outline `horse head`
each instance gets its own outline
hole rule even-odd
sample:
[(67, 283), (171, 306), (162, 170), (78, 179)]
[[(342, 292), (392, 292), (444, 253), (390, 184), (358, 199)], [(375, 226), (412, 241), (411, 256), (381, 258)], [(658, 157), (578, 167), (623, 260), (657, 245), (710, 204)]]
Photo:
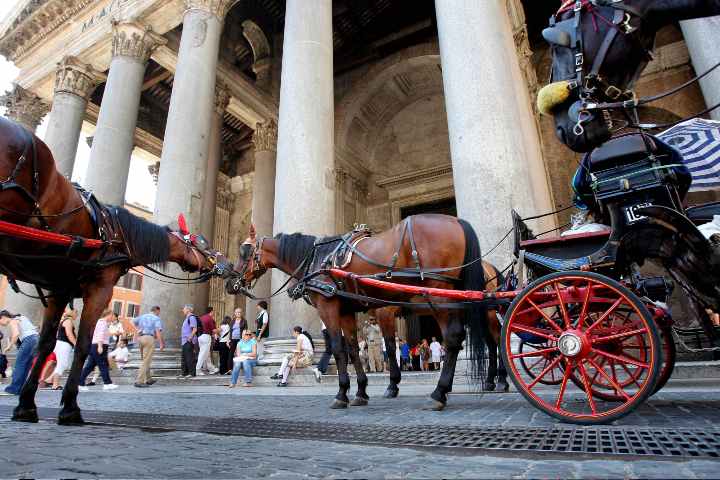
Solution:
[(199, 272), (203, 274), (210, 274), (225, 278), (229, 276), (233, 269), (233, 265), (221, 252), (211, 249), (208, 241), (202, 234), (191, 234), (184, 215), (180, 214), (178, 220), (179, 230), (170, 232), (170, 256), (184, 271)]
[(650, 60), (655, 36), (660, 25), (650, 0), (621, 1), (613, 0), (567, 0), (550, 20), (551, 26), (543, 31), (543, 37), (551, 44), (552, 54), (551, 84), (541, 89), (538, 95), (538, 107), (541, 113), (553, 115), (558, 138), (575, 152), (586, 152), (607, 141), (618, 127), (609, 110), (593, 109), (594, 104), (622, 101), (634, 98), (633, 85)]
[(257, 237), (255, 226), (251, 224), (248, 237), (240, 246), (240, 259), (236, 265), (232, 277), (227, 280), (226, 287), (228, 293), (235, 294), (242, 292), (247, 293), (248, 288), (251, 287), (252, 283), (263, 275), (269, 269), (262, 260), (263, 248), (263, 244), (266, 237)]

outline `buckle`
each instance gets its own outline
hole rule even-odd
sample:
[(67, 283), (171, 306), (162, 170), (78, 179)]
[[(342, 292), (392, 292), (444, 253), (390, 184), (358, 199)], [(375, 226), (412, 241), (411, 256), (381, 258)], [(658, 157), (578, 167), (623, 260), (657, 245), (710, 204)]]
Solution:
[(622, 94), (624, 92), (618, 88), (612, 85), (611, 85), (606, 88), (605, 93), (606, 96), (611, 99), (614, 100), (618, 99)]
[(575, 63), (576, 67), (581, 67), (584, 63), (584, 57), (583, 53), (579, 53), (575, 54)]

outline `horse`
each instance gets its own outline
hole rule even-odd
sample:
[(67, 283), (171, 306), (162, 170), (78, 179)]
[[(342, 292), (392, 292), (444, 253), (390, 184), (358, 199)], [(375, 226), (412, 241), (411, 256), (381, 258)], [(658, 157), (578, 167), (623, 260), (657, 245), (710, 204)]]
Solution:
[[(499, 320), (495, 309), (487, 308), (486, 320), (488, 327), (486, 341), (488, 354), (487, 364), (487, 374), (483, 383), (483, 390), (488, 391), (495, 391), (506, 392), (510, 389), (507, 380), (507, 372), (500, 357), (498, 356), (502, 326)], [(390, 333), (395, 331), (395, 318), (401, 315), (402, 309), (396, 306), (389, 306), (375, 309), (374, 315), (383, 333), (388, 357), (389, 377), (389, 384), (384, 394), (384, 398), (395, 398), (399, 393), (399, 385), (401, 381), (401, 369), (397, 363), (395, 339)], [(482, 262), (486, 281), (485, 291), (496, 292), (502, 287), (503, 278), (499, 271), (490, 262)], [(432, 310), (417, 309), (415, 312), (432, 315)]]
[[(101, 205), (93, 195), (72, 184), (57, 171), (53, 156), (47, 145), (25, 128), (5, 118), (0, 118), (0, 180), (0, 216), (0, 220), (54, 234), (61, 234), (73, 239), (71, 246), (62, 246), (43, 240), (41, 233), (37, 241), (22, 240), (10, 234), (0, 235), (0, 271), (13, 283), (17, 280), (35, 285), (45, 307), (35, 363), (22, 388), (13, 416), (15, 421), (38, 422), (38, 414), (34, 400), (41, 368), (47, 356), (53, 351), (59, 322), (65, 308), (75, 298), (82, 297), (83, 307), (72, 366), (62, 397), (58, 423), (64, 425), (84, 423), (77, 402), (79, 376), (86, 358), (97, 319), (111, 300), (114, 284), (131, 268), (143, 265), (157, 265), (162, 267), (169, 261), (188, 271), (199, 271), (206, 279), (211, 272), (231, 271), (232, 267), (220, 253), (211, 250), (203, 236), (190, 235), (183, 217), (179, 217), (180, 231), (153, 224), (121, 208)], [(88, 248), (88, 239), (101, 240), (102, 248)]]
[[(299, 233), (279, 234), (274, 237), (257, 237), (253, 228), (240, 249), (241, 257), (236, 267), (235, 277), (227, 280), (226, 289), (230, 294), (247, 293), (253, 282), (270, 269), (279, 269), (291, 277), (289, 281), (297, 284), (292, 289), (295, 298), (303, 297), (316, 308), (328, 331), (339, 376), (339, 390), (330, 407), (336, 409), (367, 405), (369, 400), (366, 390), (368, 380), (360, 362), (355, 317), (355, 312), (366, 311), (372, 306), (363, 297), (380, 298), (387, 302), (424, 302), (432, 311), (440, 327), (446, 345), (447, 355), (437, 386), (431, 395), (430, 409), (443, 410), (447, 403), (447, 394), (451, 391), (457, 358), (467, 331), (470, 362), (474, 372), (485, 372), (485, 342), (488, 332), (486, 308), (481, 304), (471, 304), (457, 312), (443, 307), (443, 299), (418, 299), (404, 293), (365, 288), (361, 291), (351, 285), (342, 285), (321, 272), (331, 264), (346, 271), (362, 275), (384, 274), (384, 278), (391, 282), (449, 289), (480, 290), (485, 289), (485, 277), (477, 235), (470, 224), (458, 218), (439, 214), (423, 214), (409, 217), (390, 229), (375, 235), (350, 235), (321, 238)], [(347, 395), (350, 385), (342, 333), (344, 331), (350, 359), (357, 373), (357, 392), (351, 403)], [(400, 378), (398, 369), (391, 377), (391, 382), (384, 396), (396, 396)], [(390, 341), (392, 328), (386, 331), (386, 344), (394, 349), (394, 340)]]
[(553, 115), (558, 139), (574, 151), (582, 153), (588, 152), (610, 139), (617, 126), (611, 114), (612, 109), (590, 109), (588, 104), (617, 103), (635, 100), (633, 86), (651, 59), (656, 34), (662, 27), (683, 20), (720, 15), (720, 0), (591, 0), (566, 0), (551, 21), (551, 26), (543, 31), (543, 36), (552, 46), (552, 68), (551, 83), (539, 91), (538, 107), (542, 114)]

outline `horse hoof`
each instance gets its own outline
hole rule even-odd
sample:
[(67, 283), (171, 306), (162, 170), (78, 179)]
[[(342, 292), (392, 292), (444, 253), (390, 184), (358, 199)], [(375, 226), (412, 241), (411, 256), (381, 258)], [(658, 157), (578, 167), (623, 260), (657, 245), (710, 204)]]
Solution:
[(357, 396), (351, 401), (350, 406), (367, 406), (369, 402), (369, 399)]
[(445, 409), (446, 405), (447, 404), (436, 400), (432, 400), (431, 404), (427, 406), (424, 410), (435, 411), (441, 411)]
[(58, 425), (68, 426), (77, 425), (83, 425), (84, 421), (82, 417), (79, 409), (74, 411), (66, 412), (60, 411), (58, 418)]
[(498, 385), (498, 391), (506, 393), (509, 392), (509, 384), (506, 382), (499, 382)]
[(483, 390), (487, 392), (491, 392), (496, 390), (496, 384), (494, 383), (486, 383), (484, 388)]
[(384, 398), (397, 398), (399, 394), (399, 389), (393, 389), (389, 388), (383, 393)]
[(33, 423), (38, 423), (39, 421), (38, 413), (36, 408), (24, 408), (19, 406), (14, 409), (12, 419), (13, 421)]
[(348, 402), (339, 400), (336, 399), (331, 405), (330, 408), (333, 409), (346, 409), (348, 406)]

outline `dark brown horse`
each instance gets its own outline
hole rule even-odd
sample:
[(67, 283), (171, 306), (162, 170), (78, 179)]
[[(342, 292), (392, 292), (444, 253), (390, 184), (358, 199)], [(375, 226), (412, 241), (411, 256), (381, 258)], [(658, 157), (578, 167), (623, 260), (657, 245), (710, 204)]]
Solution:
[[(360, 241), (349, 263), (342, 266), (344, 270), (362, 275), (386, 273), (389, 281), (406, 284), (450, 289), (481, 290), (485, 289), (485, 279), (477, 237), (472, 227), (465, 221), (445, 215), (428, 214), (410, 217), (389, 230)], [(236, 268), (239, 278), (228, 280), (227, 287), (229, 293), (240, 293), (269, 269), (276, 268), (292, 276), (307, 298), (317, 310), (328, 331), (339, 374), (339, 391), (331, 408), (345, 408), (350, 403), (347, 394), (350, 382), (341, 331), (345, 333), (351, 360), (357, 373), (358, 390), (351, 406), (367, 405), (369, 398), (366, 391), (367, 379), (359, 358), (355, 313), (376, 306), (338, 294), (329, 293), (328, 286), (338, 286), (326, 276), (314, 277), (311, 281), (305, 278), (307, 273), (322, 270), (326, 258), (332, 255), (343, 241), (342, 237), (319, 238), (301, 234), (280, 234), (273, 238), (256, 238), (251, 229), (251, 235), (241, 247), (241, 259)], [(471, 363), (476, 371), (484, 371), (485, 340), (487, 336), (486, 308), (476, 304), (457, 310), (443, 308), (444, 300), (433, 298), (431, 309), (441, 329), (448, 354), (437, 386), (432, 395), (431, 409), (442, 410), (451, 391), (457, 357), (467, 332)], [(427, 305), (429, 299), (413, 298), (403, 293), (391, 293), (367, 287), (360, 292), (345, 284), (342, 290), (394, 302), (423, 302)], [(387, 396), (397, 396), (398, 373), (392, 381)], [(385, 332), (387, 345), (393, 346), (392, 329)], [(419, 270), (424, 272), (421, 280)]]
[[(7, 119), (0, 118), (0, 220), (75, 237), (76, 241), (69, 247), (17, 239), (10, 235), (0, 235), (0, 271), (11, 279), (30, 283), (47, 291), (44, 295), (47, 302), (38, 345), (37, 360), (20, 393), (19, 403), (14, 412), (13, 420), (37, 422), (38, 418), (34, 400), (41, 368), (46, 358), (53, 350), (59, 321), (66, 306), (75, 298), (83, 298), (83, 308), (72, 367), (62, 398), (59, 424), (83, 423), (77, 401), (79, 375), (87, 355), (96, 321), (111, 299), (114, 285), (130, 267), (175, 262), (187, 271), (216, 272), (228, 266), (227, 262), (218, 252), (210, 251), (203, 238), (190, 235), (187, 231), (179, 233), (146, 221), (119, 207), (104, 207), (88, 194), (76, 188), (56, 170), (54, 159), (48, 147), (32, 133)], [(105, 243), (101, 249), (89, 249), (82, 243), (83, 239), (101, 239)]]

